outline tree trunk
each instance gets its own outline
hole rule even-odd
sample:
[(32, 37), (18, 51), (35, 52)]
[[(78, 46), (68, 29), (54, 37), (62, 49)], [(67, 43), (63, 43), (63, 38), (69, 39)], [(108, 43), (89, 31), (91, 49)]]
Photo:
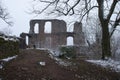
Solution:
[(105, 57), (111, 57), (111, 52), (110, 39), (109, 31), (108, 22), (109, 21), (105, 20), (101, 23), (102, 25), (102, 57), (100, 58), (105, 59), (107, 58)]
[[(102, 49), (102, 57), (101, 57), (103, 60), (107, 58), (105, 57), (111, 57), (111, 51), (110, 40), (109, 27), (109, 20), (110, 18), (109, 17), (105, 19), (104, 14), (104, 0), (97, 0), (99, 6), (98, 7), (98, 13), (99, 19), (101, 23), (102, 31), (102, 39), (101, 43)], [(109, 16), (110, 16), (110, 15), (109, 14)]]

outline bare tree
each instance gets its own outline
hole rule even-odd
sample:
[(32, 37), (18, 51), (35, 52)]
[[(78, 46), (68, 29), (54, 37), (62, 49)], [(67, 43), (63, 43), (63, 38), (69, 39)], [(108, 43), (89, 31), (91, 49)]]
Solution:
[[(53, 14), (51, 13), (56, 13), (60, 16), (61, 15), (71, 15), (69, 16), (74, 15), (79, 15), (80, 17), (80, 21), (84, 20), (82, 19), (84, 18), (88, 19), (89, 15), (91, 15), (91, 12), (93, 12), (92, 14), (96, 13), (95, 12), (99, 15), (95, 16), (99, 18), (99, 19), (102, 32), (102, 38), (101, 42), (102, 48), (102, 57), (100, 58), (105, 59), (107, 57), (111, 57), (111, 52), (110, 39), (116, 28), (116, 27), (120, 25), (120, 0), (33, 0), (41, 3), (44, 3), (46, 5), (43, 9), (39, 10), (38, 7), (33, 6), (33, 13), (40, 14), (45, 11), (47, 10), (51, 11), (48, 13)], [(112, 28), (110, 32), (109, 30), (109, 26), (110, 27)]]
[(10, 20), (9, 22), (10, 16), (10, 15), (7, 11), (7, 9), (3, 7), (2, 3), (0, 1), (0, 18), (6, 23), (11, 26), (12, 26), (12, 22)]

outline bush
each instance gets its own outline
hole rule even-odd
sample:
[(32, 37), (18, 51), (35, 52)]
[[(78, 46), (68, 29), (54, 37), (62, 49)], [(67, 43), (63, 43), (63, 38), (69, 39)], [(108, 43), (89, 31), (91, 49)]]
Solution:
[(19, 43), (17, 42), (8, 40), (6, 41), (2, 38), (0, 38), (0, 59), (10, 56), (13, 56), (18, 54), (19, 52)]
[(74, 47), (75, 46), (64, 46), (60, 47), (60, 49), (61, 55), (58, 56), (61, 58), (76, 58), (76, 51)]

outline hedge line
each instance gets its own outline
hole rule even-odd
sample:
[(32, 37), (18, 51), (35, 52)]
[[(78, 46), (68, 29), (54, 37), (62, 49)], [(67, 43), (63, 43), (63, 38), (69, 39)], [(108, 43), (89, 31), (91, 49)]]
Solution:
[(18, 54), (19, 52), (19, 43), (17, 41), (13, 41), (9, 40), (6, 41), (2, 38), (0, 38), (0, 59), (5, 58), (9, 56), (13, 56)]

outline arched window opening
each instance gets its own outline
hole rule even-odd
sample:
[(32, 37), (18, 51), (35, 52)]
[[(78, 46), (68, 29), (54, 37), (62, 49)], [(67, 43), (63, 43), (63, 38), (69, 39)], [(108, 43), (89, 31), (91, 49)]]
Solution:
[(39, 32), (39, 25), (40, 24), (36, 23), (34, 29), (34, 31), (37, 35)]
[(29, 42), (29, 39), (27, 35), (25, 41), (26, 39), (26, 44), (28, 47)]
[(74, 41), (73, 37), (69, 36), (71, 37), (67, 37), (67, 45), (70, 46), (74, 45), (74, 42), (73, 39)]
[(46, 22), (45, 24), (44, 33), (51, 33), (52, 29), (52, 23), (50, 22)]

